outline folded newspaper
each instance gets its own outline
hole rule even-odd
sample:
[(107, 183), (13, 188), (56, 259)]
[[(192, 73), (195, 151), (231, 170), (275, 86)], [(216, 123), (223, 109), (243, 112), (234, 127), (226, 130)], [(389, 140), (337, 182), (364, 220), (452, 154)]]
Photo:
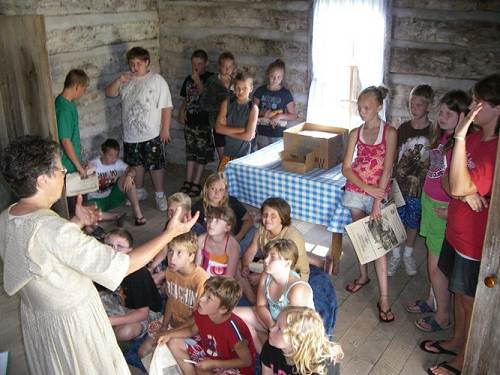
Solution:
[(95, 171), (95, 168), (90, 168), (87, 172), (87, 178), (82, 179), (78, 172), (70, 173), (66, 174), (66, 196), (70, 197), (75, 196), (81, 194), (85, 194), (99, 190), (99, 184), (98, 177)]
[(366, 217), (346, 226), (346, 230), (351, 240), (359, 260), (361, 264), (365, 264), (379, 258), (384, 255), (394, 247), (398, 246), (406, 240), (406, 232), (404, 227), (398, 214), (397, 209), (395, 204), (391, 204), (381, 210), (382, 216), (379, 220), (372, 220), (368, 217)]

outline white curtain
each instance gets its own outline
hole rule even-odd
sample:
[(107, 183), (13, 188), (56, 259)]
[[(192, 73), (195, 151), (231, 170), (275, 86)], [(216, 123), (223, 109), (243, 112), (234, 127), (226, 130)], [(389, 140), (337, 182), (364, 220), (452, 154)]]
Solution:
[(381, 84), (383, 80), (383, 68), (385, 21), (385, 0), (314, 0), (313, 36), (312, 43), (312, 80), (309, 95), (307, 115), (307, 121), (317, 123), (347, 127), (358, 126), (357, 119), (352, 119), (353, 124), (348, 124), (350, 117), (348, 113), (349, 71), (350, 67), (358, 67), (361, 88)]

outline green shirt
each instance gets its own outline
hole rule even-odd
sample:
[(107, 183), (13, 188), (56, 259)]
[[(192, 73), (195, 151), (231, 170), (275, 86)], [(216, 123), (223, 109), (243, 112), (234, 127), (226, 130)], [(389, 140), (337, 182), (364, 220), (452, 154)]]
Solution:
[[(59, 95), (55, 100), (55, 108), (58, 132), (58, 137), (60, 142), (64, 139), (69, 139), (71, 142), (78, 158), (81, 162), (80, 136), (78, 114), (76, 104), (72, 101), (68, 100), (61, 95)], [(70, 173), (76, 171), (76, 168), (63, 149), (62, 158), (61, 157), (62, 164)]]

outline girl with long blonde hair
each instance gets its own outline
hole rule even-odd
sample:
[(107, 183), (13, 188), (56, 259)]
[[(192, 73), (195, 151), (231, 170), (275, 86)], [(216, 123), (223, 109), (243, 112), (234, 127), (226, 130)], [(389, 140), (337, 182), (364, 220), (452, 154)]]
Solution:
[(342, 359), (344, 354), (340, 345), (329, 340), (326, 334), (322, 320), (317, 312), (307, 307), (287, 306), (281, 312), (274, 326), (270, 329), (268, 341), (264, 345), (261, 353), (262, 369), (262, 375), (281, 374), (299, 374), (303, 375), (320, 374), (327, 374), (329, 366), (334, 366)]
[(229, 195), (228, 186), (228, 182), (223, 172), (217, 172), (210, 175), (206, 180), (201, 193), (201, 199), (192, 206), (192, 213), (199, 211), (200, 215), (198, 221), (201, 225), (206, 226), (205, 222), (207, 213), (211, 207), (218, 207), (223, 206), (231, 208), (234, 212), (236, 221), (232, 231), (234, 238), (239, 242), (241, 250), (245, 250), (249, 245), (253, 237), (256, 230), (253, 224), (253, 219), (241, 202), (235, 197)]

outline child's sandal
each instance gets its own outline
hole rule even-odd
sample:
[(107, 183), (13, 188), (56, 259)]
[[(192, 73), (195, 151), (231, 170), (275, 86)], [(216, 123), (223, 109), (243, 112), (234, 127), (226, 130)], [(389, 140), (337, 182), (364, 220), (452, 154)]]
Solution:
[(184, 181), (182, 186), (179, 191), (180, 192), (187, 194), (190, 192), (193, 184), (191, 182), (185, 181)]
[(190, 192), (188, 194), (191, 198), (197, 197), (200, 195), (201, 191), (202, 188), (200, 184), (194, 184), (194, 182), (191, 186)]

